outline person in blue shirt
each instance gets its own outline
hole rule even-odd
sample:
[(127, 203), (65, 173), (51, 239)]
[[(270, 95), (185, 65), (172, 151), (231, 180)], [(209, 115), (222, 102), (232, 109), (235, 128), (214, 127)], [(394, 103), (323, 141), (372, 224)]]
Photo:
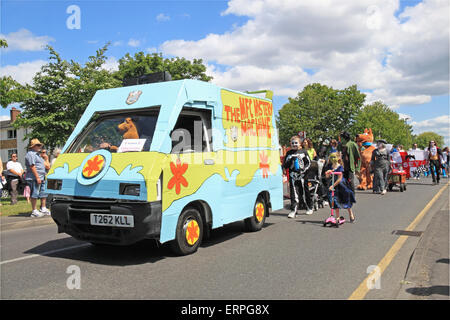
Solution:
[[(44, 182), (46, 171), (50, 169), (50, 165), (49, 161), (40, 156), (40, 152), (43, 145), (38, 139), (32, 139), (30, 143), (30, 149), (26, 155), (25, 160), (26, 172), (25, 179), (30, 189), (30, 194), (32, 210), (31, 217), (41, 217), (45, 215), (50, 215), (50, 211), (46, 207), (46, 202), (47, 194), (45, 193)], [(37, 199), (40, 199), (41, 203), (41, 208), (37, 211)]]

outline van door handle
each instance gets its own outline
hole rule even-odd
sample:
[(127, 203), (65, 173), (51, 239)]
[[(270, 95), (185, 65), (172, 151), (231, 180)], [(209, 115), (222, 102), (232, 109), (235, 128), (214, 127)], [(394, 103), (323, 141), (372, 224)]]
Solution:
[(215, 163), (216, 162), (212, 159), (205, 159), (204, 162), (205, 165), (214, 165)]

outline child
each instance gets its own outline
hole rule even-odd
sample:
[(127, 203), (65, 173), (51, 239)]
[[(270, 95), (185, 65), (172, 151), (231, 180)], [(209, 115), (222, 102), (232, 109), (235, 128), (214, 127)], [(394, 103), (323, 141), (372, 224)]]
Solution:
[(304, 178), (305, 172), (309, 169), (311, 162), (307, 152), (300, 147), (301, 140), (299, 136), (293, 136), (290, 141), (291, 149), (286, 154), (285, 159), (282, 167), (289, 170), (290, 200), (291, 198), (291, 211), (288, 216), (288, 218), (295, 218), (299, 205), (300, 197), (302, 197), (307, 209), (306, 214), (309, 215), (313, 213), (312, 206), (312, 201), (308, 187), (307, 182)]
[[(342, 165), (342, 161), (337, 153), (333, 153), (329, 155), (329, 160), (331, 164), (331, 169), (325, 172), (326, 176), (329, 180), (329, 189), (328, 196), (330, 207), (333, 205), (332, 209), (335, 209), (336, 215), (336, 221), (340, 220), (339, 210), (341, 207), (347, 209), (350, 217), (350, 222), (354, 222), (355, 217), (352, 211), (352, 205), (356, 202), (353, 191), (346, 184), (345, 179), (343, 179), (343, 175), (344, 169)], [(337, 175), (337, 179), (335, 178), (333, 184), (332, 172), (340, 172), (343, 174)], [(333, 200), (331, 195), (334, 188), (334, 197)]]

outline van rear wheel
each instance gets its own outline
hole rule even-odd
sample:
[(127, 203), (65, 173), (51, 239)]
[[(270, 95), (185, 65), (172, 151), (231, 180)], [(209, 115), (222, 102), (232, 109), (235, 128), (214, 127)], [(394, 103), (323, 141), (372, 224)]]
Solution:
[(193, 208), (188, 208), (182, 212), (178, 220), (176, 231), (176, 238), (172, 241), (171, 246), (172, 250), (178, 255), (187, 255), (196, 252), (198, 248), (201, 243), (203, 236), (203, 222), (200, 213), (197, 209)]
[(245, 220), (245, 226), (247, 231), (253, 232), (261, 230), (265, 222), (265, 219), (267, 215), (267, 206), (263, 198), (259, 196), (256, 201), (253, 210), (253, 215)]

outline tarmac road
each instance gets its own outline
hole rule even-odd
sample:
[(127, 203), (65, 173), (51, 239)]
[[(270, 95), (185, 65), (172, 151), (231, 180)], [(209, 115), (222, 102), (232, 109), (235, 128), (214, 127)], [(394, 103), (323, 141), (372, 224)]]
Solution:
[[(145, 241), (130, 247), (99, 247), (76, 240), (64, 234), (57, 234), (54, 224), (2, 231), (1, 236), (1, 299), (8, 299), (242, 299), (259, 300), (348, 299), (366, 279), (370, 271), (379, 264), (400, 237), (395, 231), (406, 229), (422, 210), (423, 216), (413, 231), (424, 231), (437, 211), (448, 215), (448, 186), (424, 213), (424, 208), (444, 186), (448, 179), (443, 179), (439, 186), (431, 186), (431, 179), (422, 179), (418, 181), (410, 180), (406, 192), (390, 191), (384, 196), (374, 194), (370, 191), (357, 191), (356, 220), (355, 224), (347, 223), (339, 228), (324, 228), (321, 223), (329, 214), (329, 206), (309, 216), (303, 214), (295, 219), (287, 219), (288, 210), (273, 212), (262, 231), (254, 233), (245, 233), (243, 222), (237, 222), (213, 231), (211, 239), (202, 244), (197, 253), (189, 256), (179, 257), (173, 255), (166, 245), (158, 247), (153, 241)], [(405, 277), (410, 266), (410, 258), (422, 238), (419, 234), (407, 236), (398, 252), (387, 258), (388, 264), (372, 290), (367, 290), (358, 298), (365, 299), (413, 299), (414, 297), (404, 293)], [(80, 289), (69, 289), (67, 283), (73, 272), (70, 266), (76, 266), (80, 272)], [(345, 209), (341, 214), (349, 218)]]

